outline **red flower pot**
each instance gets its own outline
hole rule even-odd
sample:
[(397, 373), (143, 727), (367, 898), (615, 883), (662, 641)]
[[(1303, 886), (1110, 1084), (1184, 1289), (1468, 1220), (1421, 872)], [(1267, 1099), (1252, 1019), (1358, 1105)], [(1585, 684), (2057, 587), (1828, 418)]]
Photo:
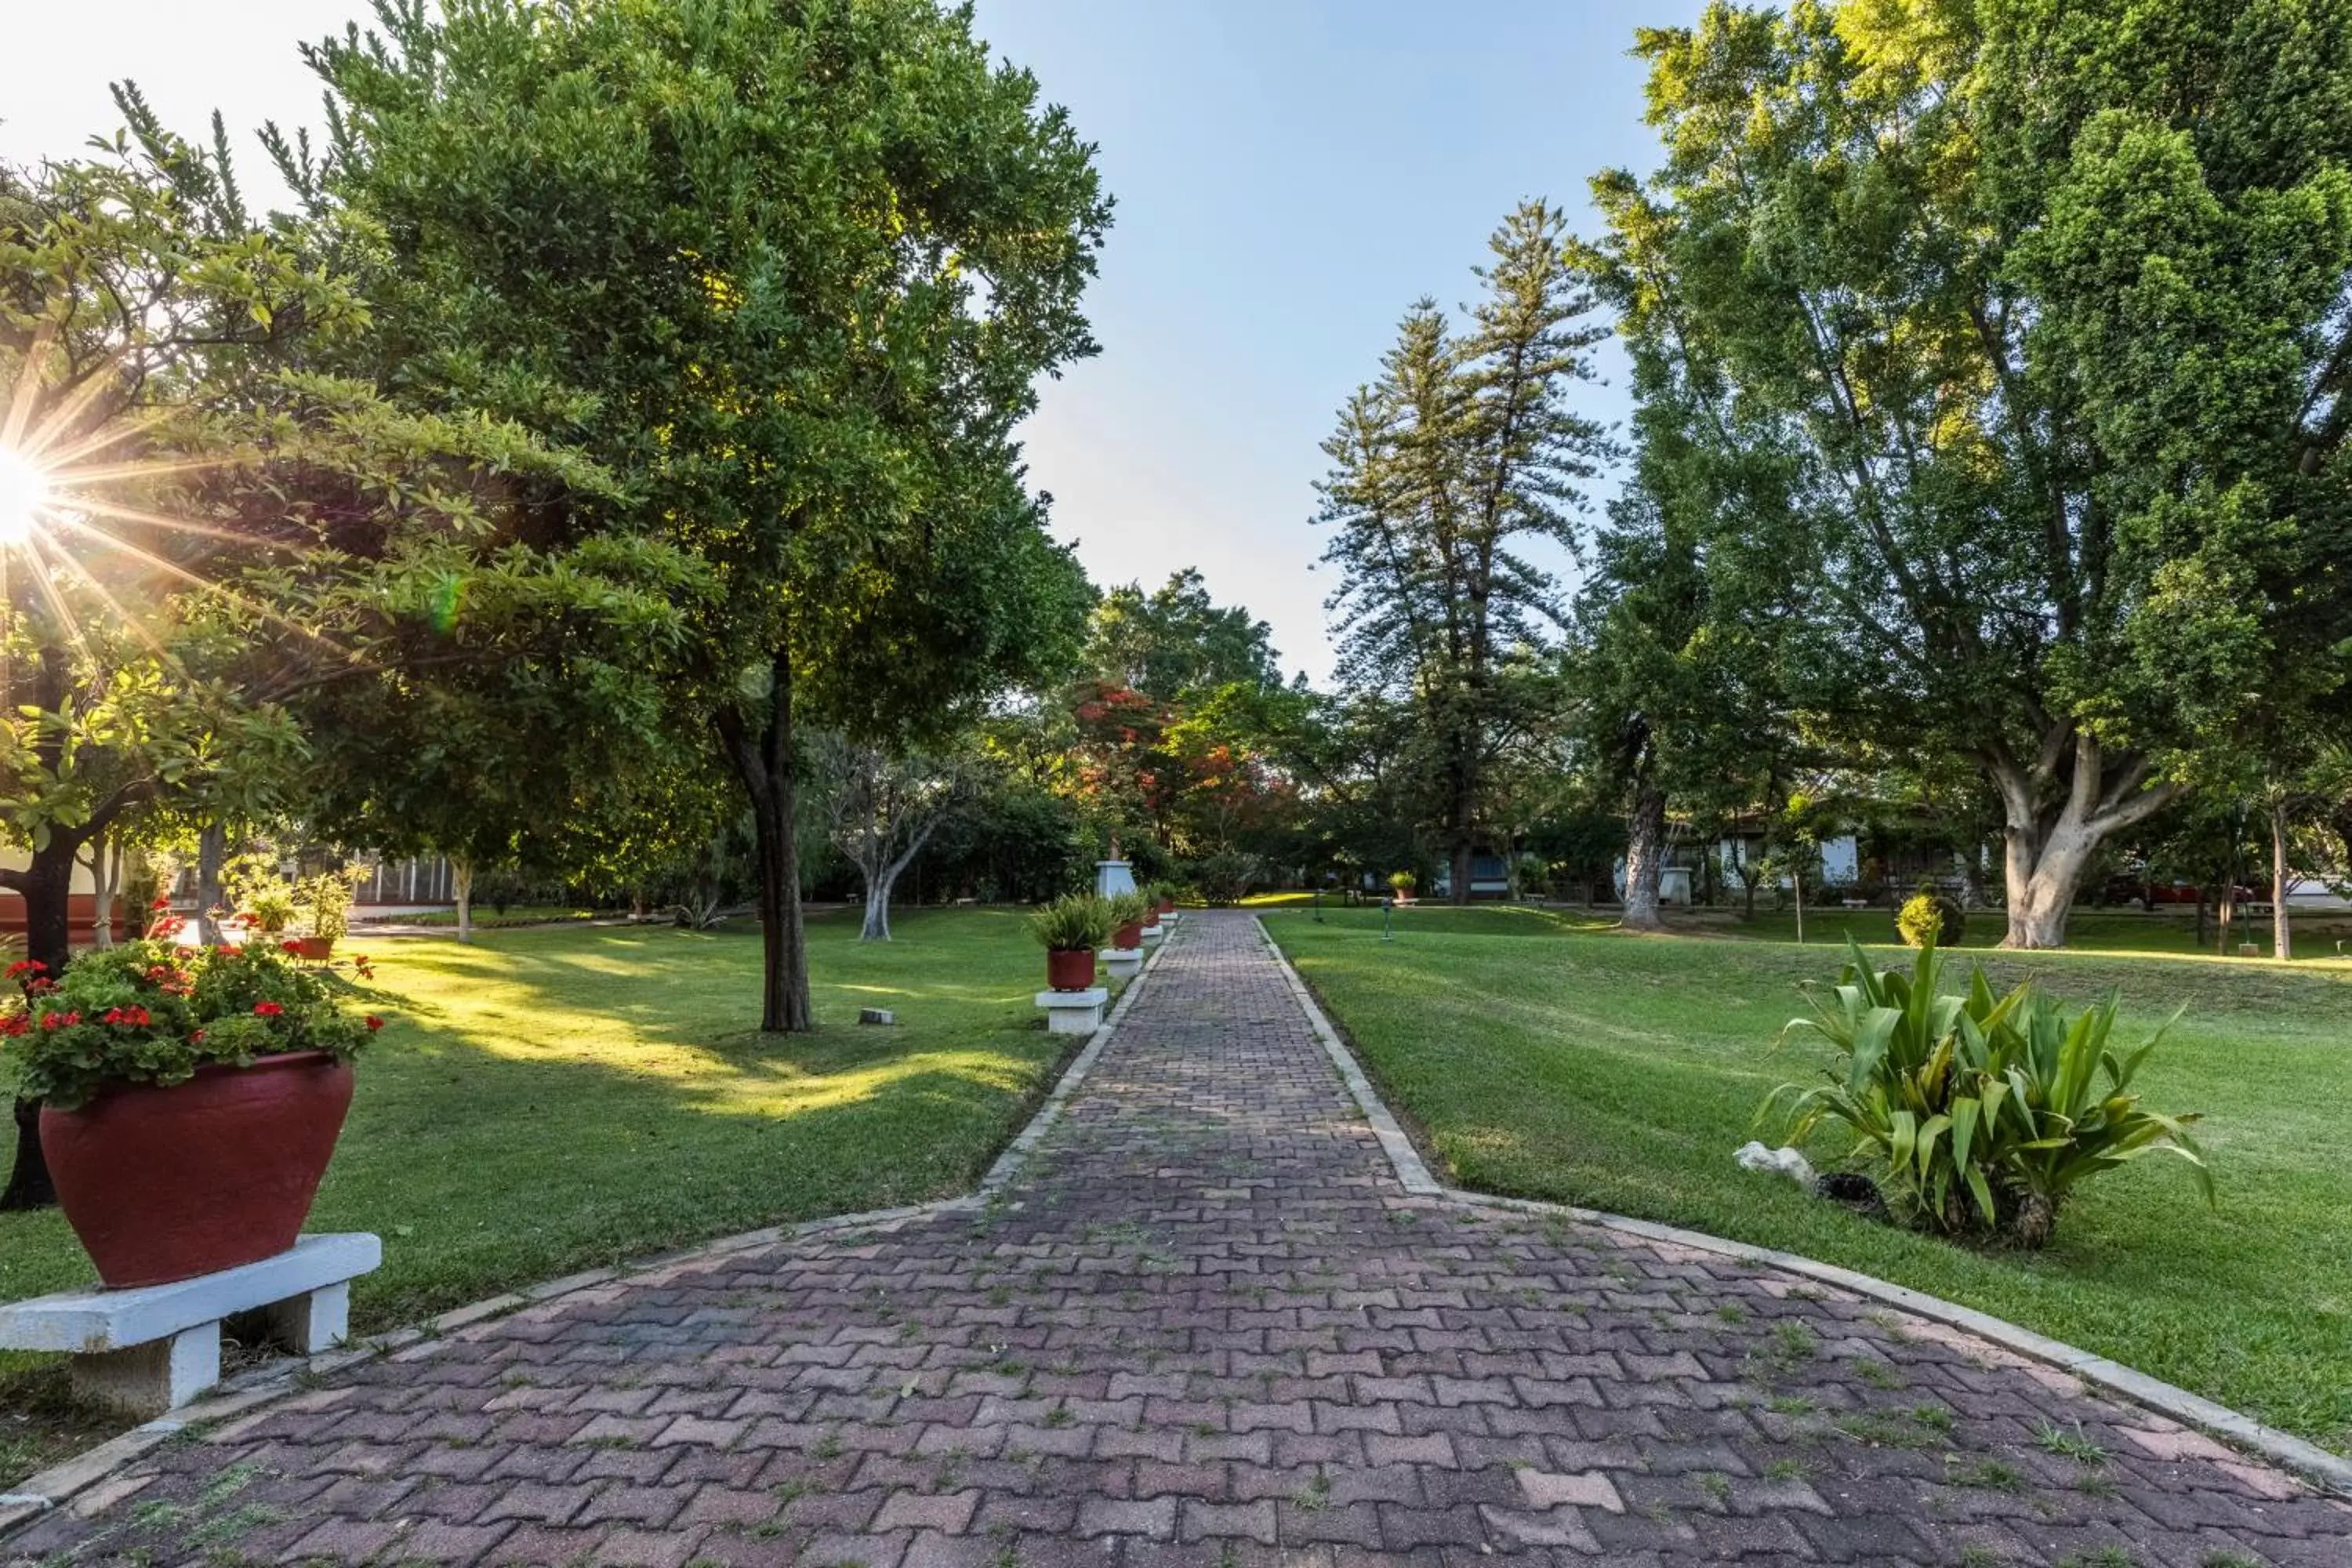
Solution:
[(294, 939), (299, 956), (308, 961), (323, 962), (331, 957), (336, 941), (333, 937), (305, 936)]
[(110, 1289), (163, 1284), (273, 1257), (294, 1246), (344, 1122), (354, 1088), (351, 1066), (319, 1051), (258, 1058), (251, 1067), (205, 1066), (188, 1082), (166, 1086), (127, 1085), (105, 1091), (73, 1111), (43, 1108), (39, 1126), (41, 1143), (66, 1216)]
[(1176, 912), (1176, 903), (1172, 898), (1163, 897), (1158, 900), (1158, 913), (1163, 915)]
[(1059, 991), (1084, 991), (1093, 986), (1097, 956), (1091, 949), (1084, 950), (1049, 950), (1047, 953), (1047, 980), (1049, 989)]
[(1129, 922), (1115, 928), (1112, 942), (1114, 948), (1123, 951), (1131, 951), (1140, 947), (1144, 922)]
[(1147, 910), (1145, 918), (1142, 923), (1143, 927), (1156, 929), (1160, 923), (1161, 912), (1156, 905)]

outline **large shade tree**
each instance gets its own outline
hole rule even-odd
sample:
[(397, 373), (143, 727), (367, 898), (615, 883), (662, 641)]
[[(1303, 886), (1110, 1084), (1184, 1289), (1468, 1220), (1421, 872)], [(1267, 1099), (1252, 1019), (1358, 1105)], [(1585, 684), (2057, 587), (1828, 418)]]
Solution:
[[(2270, 678), (2340, 659), (2341, 619), (2309, 604), (2337, 590), (2347, 552), (2345, 437), (2352, 408), (2352, 9), (2341, 0), (2076, 0), (2067, 5), (1879, 0), (1770, 8), (1714, 4), (1696, 26), (1640, 35), (1664, 163), (1649, 181), (1617, 173), (1595, 183), (1608, 223), (1601, 282), (1634, 342), (1673, 365), (1696, 435), (1735, 479), (1718, 522), (1792, 569), (1788, 610), (1834, 633), (1816, 643), (1813, 690), (1847, 741), (1968, 760), (2003, 804), (2010, 945), (2063, 943), (2068, 903), (2099, 845), (2166, 806)], [(1762, 505), (1741, 504), (1738, 471), (1771, 476)]]
[[(268, 816), (290, 800), (311, 750), (295, 708), (307, 695), (377, 672), (422, 636), (427, 664), (451, 655), (428, 610), (441, 586), (499, 543), (504, 496), (514, 484), (593, 485), (593, 472), (507, 424), (396, 410), (365, 383), (321, 373), (318, 356), (363, 328), (365, 313), (346, 273), (327, 263), (341, 242), (318, 226), (249, 217), (223, 154), (168, 137), (126, 92), (133, 132), (114, 156), (0, 174), (0, 829), (26, 856), (0, 882), (24, 900), (29, 958), (54, 976), (70, 962), (69, 897), (77, 856), (137, 820), (165, 814), (199, 826)], [(18, 1100), (16, 1169), (0, 1206), (29, 1205), (47, 1196), (29, 1100)], [(624, 592), (601, 584), (590, 605)]]
[(1085, 612), (1084, 578), (1043, 531), (1043, 499), (1026, 490), (1011, 430), (1033, 405), (1034, 379), (1093, 348), (1077, 305), (1109, 214), (1087, 147), (1024, 70), (992, 64), (968, 16), (924, 0), (605, 0), (591, 5), (453, 0), (430, 16), (420, 0), (383, 1), (375, 35), (331, 39), (310, 51), (334, 108), (331, 141), (317, 155), (284, 142), (289, 174), (314, 203), (342, 205), (382, 229), (387, 265), (372, 281), (380, 362), (402, 367), (401, 394), (425, 406), (482, 398), (604, 463), (625, 495), (548, 520), (551, 529), (656, 538), (700, 563), (690, 639), (665, 663), (672, 733), (700, 733), (738, 777), (754, 815), (766, 949), (762, 1027), (812, 1027), (798, 886), (802, 729), (820, 723), (862, 743), (918, 744), (998, 689), (1069, 664)]

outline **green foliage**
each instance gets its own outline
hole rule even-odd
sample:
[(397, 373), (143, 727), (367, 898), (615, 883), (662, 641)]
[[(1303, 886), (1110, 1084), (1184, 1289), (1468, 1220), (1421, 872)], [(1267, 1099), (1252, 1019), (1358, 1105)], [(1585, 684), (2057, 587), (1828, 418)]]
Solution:
[(1108, 900), (1109, 924), (1114, 931), (1129, 925), (1140, 925), (1156, 906), (1149, 902), (1143, 889), (1116, 893)]
[(1847, 958), (1829, 1002), (1782, 1031), (1810, 1030), (1830, 1043), (1840, 1058), (1821, 1086), (1784, 1084), (1769, 1096), (1758, 1116), (1785, 1118), (1790, 1142), (1801, 1142), (1825, 1121), (1842, 1123), (1855, 1135), (1851, 1156), (1869, 1168), (1892, 1209), (1924, 1228), (1956, 1234), (2000, 1232), (2030, 1247), (2047, 1243), (2060, 1207), (2081, 1182), (2153, 1152), (2186, 1161), (2210, 1202), (2211, 1179), (2188, 1128), (2197, 1115), (2170, 1116), (2143, 1108), (2130, 1085), (2165, 1031), (2126, 1051), (2110, 1046), (2119, 998), (2092, 1004), (2069, 1023), (2062, 1007), (2026, 980), (1998, 999), (1979, 966), (1965, 995), (1940, 991), (1940, 954), (1923, 946), (1911, 973), (1876, 970), (1850, 937)]
[(316, 170), (289, 148), (289, 178), (317, 205), (345, 204), (383, 235), (383, 264), (371, 279), (375, 352), (417, 403), (478, 396), (534, 429), (558, 433), (614, 475), (618, 494), (551, 497), (541, 521), (566, 543), (649, 542), (684, 561), (680, 634), (644, 661), (659, 680), (658, 733), (703, 745), (737, 777), (754, 816), (771, 957), (761, 1021), (772, 1030), (811, 1026), (805, 963), (797, 915), (799, 726), (813, 723), (896, 749), (938, 741), (1008, 687), (1049, 678), (1076, 663), (1089, 594), (1075, 559), (1045, 531), (1045, 499), (1028, 489), (1013, 430), (1034, 404), (1034, 378), (1094, 351), (1079, 306), (1109, 214), (1087, 146), (1025, 71), (992, 61), (968, 13), (917, 0), (780, 7), (762, 0), (549, 7), (457, 0), (439, 7), (379, 5), (381, 36), (332, 38), (312, 50), (343, 131)]
[(249, 885), (238, 899), (237, 912), (252, 930), (271, 937), (282, 932), (294, 921), (299, 910), (295, 889), (281, 879), (273, 879)]
[(1193, 878), (1206, 903), (1217, 907), (1230, 907), (1242, 901), (1263, 874), (1263, 867), (1257, 857), (1238, 849), (1223, 849), (1202, 858), (1192, 866)]
[(1570, 406), (1572, 389), (1595, 376), (1591, 352), (1610, 332), (1586, 319), (1599, 303), (1563, 250), (1564, 215), (1542, 200), (1520, 204), (1492, 234), (1479, 296), (1460, 330), (1426, 297), (1411, 307), (1376, 381), (1350, 396), (1323, 448), (1330, 461), (1317, 521), (1333, 531), (1323, 555), (1340, 578), (1331, 599), (1339, 680), (1354, 691), (1383, 694), (1411, 708), (1418, 731), (1400, 758), (1415, 775), (1415, 816), (1442, 834), (1455, 866), (1456, 896), (1466, 898), (1467, 857), (1490, 798), (1496, 757), (1559, 695), (1543, 651), (1562, 615), (1558, 584), (1532, 558), (1540, 546), (1576, 551), (1584, 538), (1582, 485), (1615, 450), (1605, 429)]
[(1411, 895), (1418, 888), (1418, 878), (1414, 872), (1406, 869), (1391, 872), (1386, 879), (1389, 887), (1395, 892), (1404, 895)]
[(300, 879), (295, 886), (292, 898), (302, 913), (308, 935), (331, 940), (341, 940), (348, 932), (348, 912), (353, 899), (356, 881), (365, 874), (357, 867), (321, 872)]
[(1907, 899), (1897, 912), (1896, 926), (1903, 942), (1911, 948), (1938, 947), (1948, 948), (1959, 945), (1966, 936), (1966, 913), (1956, 900), (1934, 889), (1922, 889)]
[[(1623, 321), (1647, 447), (1661, 461), (1677, 560), (1706, 588), (1696, 616), (1661, 616), (1663, 658), (1699, 651), (1677, 633), (1738, 628), (1773, 643), (1776, 683), (1814, 718), (1807, 739), (1867, 756), (1891, 733), (1979, 769), (2005, 818), (2011, 942), (2033, 948), (2063, 943), (2068, 902), (2098, 845), (2159, 811), (2187, 781), (2298, 730), (2311, 700), (2342, 684), (2352, 584), (2334, 565), (2352, 548), (2352, 32), (2339, 0), (2294, 0), (2218, 10), (2202, 0), (2100, 0), (2020, 5), (1830, 3), (1771, 7), (1716, 2), (1691, 26), (1640, 33), (1663, 157), (1650, 177), (1612, 171), (1593, 182), (1608, 233), (1583, 260)], [(1694, 689), (1654, 682), (1672, 722)]]
[(142, 940), (85, 954), (54, 983), (37, 968), (18, 966), (27, 979), (23, 1001), (0, 1013), (0, 1032), (22, 1091), (63, 1110), (73, 1110), (110, 1085), (181, 1083), (209, 1063), (248, 1064), (257, 1057), (311, 1050), (348, 1058), (362, 1047), (377, 1024), (348, 1014), (329, 984), (316, 973), (292, 964), (270, 944), (190, 949), (163, 941)]
[(1093, 611), (1085, 660), (1089, 672), (1100, 679), (1173, 702), (1233, 683), (1261, 689), (1279, 687), (1280, 675), (1269, 626), (1239, 606), (1218, 606), (1211, 600), (1200, 572), (1189, 569), (1172, 574), (1165, 584), (1147, 595), (1138, 583), (1110, 589)]
[(1108, 942), (1114, 928), (1112, 904), (1091, 893), (1066, 895), (1042, 908), (1030, 918), (1029, 928), (1033, 936), (1050, 952), (1097, 951)]

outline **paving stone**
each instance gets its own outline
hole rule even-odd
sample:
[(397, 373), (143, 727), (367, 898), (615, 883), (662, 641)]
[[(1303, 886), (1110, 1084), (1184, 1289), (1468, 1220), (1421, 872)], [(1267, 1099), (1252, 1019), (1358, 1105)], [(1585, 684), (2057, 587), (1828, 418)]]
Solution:
[[(1973, 1546), (2020, 1568), (2116, 1547), (2147, 1568), (2197, 1568), (2221, 1553), (2289, 1568), (2352, 1565), (2352, 1512), (2219, 1444), (1986, 1343), (1772, 1270), (1593, 1228), (1407, 1194), (1248, 917), (1213, 911), (1181, 922), (1097, 1064), (996, 1204), (759, 1243), (594, 1284), (371, 1363), (184, 1443), (159, 1447), (84, 1503), (37, 1521), (8, 1551), (80, 1563), (328, 1562), (927, 1568), (1467, 1568), (1491, 1558), (1637, 1568), (1773, 1563), (1946, 1567)], [(2113, 1495), (2091, 1495), (2033, 1442), (2041, 1420), (2076, 1426), (2108, 1449)], [(184, 1515), (232, 1466), (253, 1479), (198, 1531)], [(2021, 1492), (1947, 1484), (1990, 1460), (2023, 1477)], [(1785, 1324), (1803, 1327), (1815, 1352), (1792, 1364), (1770, 1352)]]

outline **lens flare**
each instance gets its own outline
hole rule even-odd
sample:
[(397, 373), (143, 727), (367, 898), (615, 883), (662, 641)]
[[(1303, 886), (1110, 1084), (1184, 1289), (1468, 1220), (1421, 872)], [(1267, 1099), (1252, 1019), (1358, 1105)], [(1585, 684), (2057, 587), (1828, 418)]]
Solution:
[(42, 469), (19, 453), (0, 447), (0, 545), (17, 545), (31, 537), (48, 497), (48, 484)]

